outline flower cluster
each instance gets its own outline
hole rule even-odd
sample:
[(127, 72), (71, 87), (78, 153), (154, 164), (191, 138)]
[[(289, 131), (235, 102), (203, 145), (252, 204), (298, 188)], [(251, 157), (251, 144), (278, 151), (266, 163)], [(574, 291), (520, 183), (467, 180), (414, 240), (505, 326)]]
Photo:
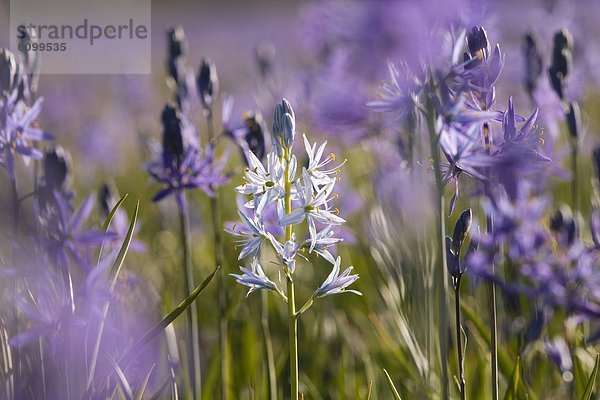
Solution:
[[(292, 152), (296, 134), (296, 123), (293, 109), (285, 99), (276, 108), (273, 125), (273, 149), (266, 157), (266, 167), (252, 152), (248, 153), (249, 166), (246, 171), (244, 183), (235, 190), (249, 198), (238, 212), (242, 220), (240, 224), (229, 231), (237, 237), (237, 242), (242, 248), (238, 259), (252, 256), (251, 269), (242, 268), (242, 274), (232, 274), (239, 283), (250, 287), (250, 292), (261, 289), (276, 291), (285, 298), (280, 288), (267, 277), (260, 263), (261, 250), (266, 241), (273, 246), (281, 262), (283, 273), (290, 278), (293, 274), (298, 257), (305, 257), (300, 254), (303, 250), (320, 255), (333, 265), (332, 272), (314, 293), (313, 299), (344, 292), (348, 286), (358, 279), (358, 275), (351, 275), (352, 266), (340, 273), (341, 258), (333, 256), (330, 247), (343, 240), (335, 236), (334, 228), (346, 222), (338, 214), (333, 202), (337, 196), (334, 192), (339, 169), (344, 163), (336, 165), (334, 154), (325, 155), (326, 142), (320, 145), (311, 144), (304, 135), (304, 146), (309, 163), (299, 171), (297, 158)], [(265, 229), (265, 217), (272, 209), (276, 210), (278, 225), (286, 230), (286, 238), (282, 242)], [(300, 241), (292, 230), (306, 221), (308, 236)]]

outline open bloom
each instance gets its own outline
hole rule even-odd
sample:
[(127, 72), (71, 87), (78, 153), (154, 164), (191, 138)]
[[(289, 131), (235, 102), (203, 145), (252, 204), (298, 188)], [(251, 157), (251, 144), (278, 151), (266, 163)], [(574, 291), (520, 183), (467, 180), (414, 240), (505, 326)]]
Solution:
[(338, 257), (333, 265), (333, 269), (329, 275), (319, 288), (314, 293), (314, 297), (318, 298), (325, 297), (325, 296), (347, 292), (353, 293), (358, 295), (362, 295), (361, 292), (353, 290), (347, 290), (347, 287), (357, 280), (359, 276), (350, 274), (352, 270), (352, 266), (349, 267), (340, 274), (341, 257)]
[(42, 107), (43, 99), (39, 98), (30, 109), (23, 102), (19, 102), (14, 109), (8, 116), (6, 122), (6, 127), (0, 131), (0, 162), (6, 167), (10, 180), (14, 179), (14, 159), (15, 153), (35, 159), (40, 159), (43, 157), (42, 153), (31, 145), (32, 141), (50, 140), (54, 137), (35, 126), (35, 122), (38, 117)]
[(229, 274), (234, 277), (235, 277), (237, 282), (249, 287), (248, 295), (254, 291), (259, 290), (277, 290), (277, 285), (267, 277), (258, 260), (254, 259), (251, 265), (251, 269), (240, 267), (242, 274)]
[(245, 178), (247, 182), (235, 188), (237, 192), (248, 195), (253, 195), (256, 201), (256, 206), (255, 211), (257, 216), (261, 216), (266, 208), (284, 195), (283, 181), (284, 173), (284, 169), (277, 156), (273, 153), (267, 154), (267, 168), (265, 168), (257, 157), (252, 152), (248, 152), (248, 158), (249, 166), (246, 172)]
[(236, 224), (232, 228), (227, 230), (230, 233), (237, 236), (236, 245), (239, 246), (243, 246), (242, 250), (239, 255), (238, 259), (241, 259), (249, 255), (256, 257), (261, 251), (266, 235), (262, 221), (259, 219), (248, 217), (245, 213), (238, 211), (239, 216), (242, 220), (242, 225)]
[(317, 236), (316, 221), (328, 225), (339, 225), (345, 223), (345, 220), (333, 213), (328, 204), (331, 200), (332, 194), (334, 187), (335, 181), (329, 183), (322, 188), (314, 192), (312, 181), (306, 169), (303, 169), (302, 179), (296, 182), (296, 188), (300, 207), (294, 210), (281, 218), (280, 223), (283, 226), (301, 223), (306, 216), (308, 221), (310, 237), (312, 242), (310, 250), (312, 250), (316, 244)]

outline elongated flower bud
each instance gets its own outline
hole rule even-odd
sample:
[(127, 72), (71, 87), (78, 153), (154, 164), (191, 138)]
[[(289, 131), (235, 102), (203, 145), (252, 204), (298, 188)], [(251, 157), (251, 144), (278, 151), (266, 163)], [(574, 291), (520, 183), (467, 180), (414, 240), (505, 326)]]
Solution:
[(564, 89), (565, 81), (571, 68), (572, 62), (572, 56), (571, 52), (572, 44), (572, 37), (569, 31), (563, 29), (555, 33), (552, 56), (552, 62), (548, 72), (551, 84), (553, 88), (560, 98), (563, 99), (564, 95)]
[(203, 58), (199, 71), (197, 81), (197, 86), (200, 99), (205, 110), (211, 110), (218, 88), (218, 78), (215, 64), (210, 60), (206, 58)]
[(291, 105), (286, 99), (283, 99), (281, 103), (277, 105), (275, 110), (272, 131), (274, 145), (276, 148), (279, 156), (283, 153), (283, 148), (292, 149), (295, 132), (295, 115)]
[(457, 221), (454, 230), (452, 240), (453, 250), (456, 255), (460, 255), (461, 248), (464, 240), (469, 232), (472, 220), (472, 213), (471, 209), (466, 209), (461, 215)]
[(180, 83), (180, 78), (185, 73), (180, 69), (182, 69), (180, 61), (181, 57), (185, 54), (186, 48), (185, 35), (182, 26), (174, 26), (167, 30), (168, 51), (167, 60), (167, 66), (168, 74), (174, 79), (176, 83)]
[(167, 104), (164, 109), (162, 114), (163, 134), (163, 161), (165, 165), (170, 165), (172, 160), (174, 160), (178, 166), (183, 157), (184, 149), (181, 127), (181, 121), (177, 111), (173, 106)]
[(484, 28), (480, 27), (474, 26), (471, 31), (467, 35), (467, 41), (469, 49), (471, 56), (481, 59), (486, 59), (490, 52), (490, 47), (486, 32)]
[(61, 189), (66, 180), (69, 169), (68, 163), (69, 162), (67, 153), (60, 147), (56, 147), (45, 151), (43, 162), (44, 170), (44, 177), (46, 185), (50, 186), (53, 189)]
[(524, 36), (524, 43), (523, 50), (525, 58), (525, 86), (530, 97), (537, 86), (537, 82), (542, 73), (543, 65), (543, 61), (541, 53), (539, 49), (537, 41), (533, 34), (529, 33)]
[(248, 146), (248, 149), (254, 153), (259, 160), (263, 159), (266, 152), (265, 133), (264, 124), (261, 115), (249, 112), (244, 115), (244, 120), (247, 130), (244, 136), (244, 139)]
[(569, 131), (572, 137), (577, 138), (579, 135), (579, 128), (581, 125), (581, 118), (579, 106), (576, 102), (569, 102), (569, 108), (566, 115)]

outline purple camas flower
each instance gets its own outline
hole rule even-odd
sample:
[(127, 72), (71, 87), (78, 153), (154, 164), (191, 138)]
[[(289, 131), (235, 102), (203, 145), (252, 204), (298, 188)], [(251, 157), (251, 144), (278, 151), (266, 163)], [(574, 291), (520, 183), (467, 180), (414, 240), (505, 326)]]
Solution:
[(215, 160), (213, 144), (209, 143), (203, 153), (193, 144), (193, 139), (188, 139), (191, 133), (184, 134), (184, 124), (180, 115), (174, 107), (166, 105), (162, 113), (163, 131), (163, 140), (162, 153), (159, 160), (151, 162), (147, 166), (148, 171), (153, 178), (164, 187), (153, 197), (153, 201), (159, 201), (169, 195), (174, 194), (180, 207), (185, 207), (183, 191), (189, 189), (201, 188), (209, 197), (213, 195), (214, 187), (224, 184), (227, 180), (223, 173), (225, 160)]
[(36, 126), (38, 117), (42, 107), (43, 99), (39, 98), (30, 109), (23, 101), (17, 103), (13, 110), (8, 114), (4, 124), (0, 128), (0, 162), (4, 165), (11, 180), (14, 180), (15, 168), (15, 155), (18, 154), (24, 157), (26, 163), (30, 158), (35, 159), (42, 159), (42, 153), (33, 146), (32, 142), (47, 140), (52, 140), (53, 137)]

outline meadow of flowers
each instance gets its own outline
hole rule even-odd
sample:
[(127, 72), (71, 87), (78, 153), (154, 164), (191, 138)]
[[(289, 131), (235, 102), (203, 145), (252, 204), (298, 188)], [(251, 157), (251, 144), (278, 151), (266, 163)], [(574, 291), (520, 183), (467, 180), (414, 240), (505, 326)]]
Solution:
[(294, 3), (268, 1), (225, 7), (176, 1), (153, 9), (153, 74), (133, 76), (56, 76), (40, 74), (43, 53), (0, 51), (0, 399), (556, 399), (598, 399), (600, 324), (600, 51), (600, 3), (593, 0), (486, 1), (482, 0), (408, 1), (323, 0)]

